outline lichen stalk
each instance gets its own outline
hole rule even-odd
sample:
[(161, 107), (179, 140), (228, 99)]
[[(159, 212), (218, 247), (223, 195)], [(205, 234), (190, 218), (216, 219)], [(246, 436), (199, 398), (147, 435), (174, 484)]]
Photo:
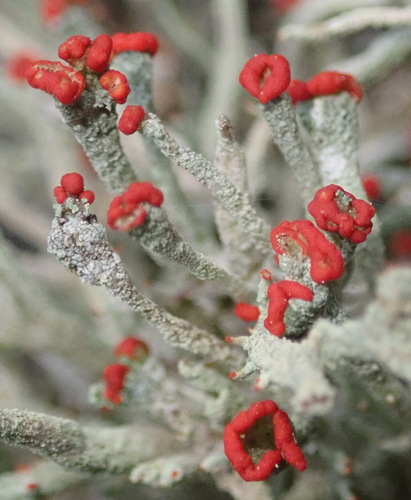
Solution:
[(125, 190), (131, 182), (137, 181), (137, 177), (130, 164), (120, 144), (120, 138), (117, 123), (118, 117), (115, 109), (116, 103), (101, 87), (96, 76), (88, 74), (87, 79), (87, 87), (83, 92), (79, 100), (71, 105), (67, 106), (55, 102), (62, 114), (63, 120), (72, 130), (76, 139), (80, 143), (99, 177), (103, 182), (110, 193), (117, 194)]
[[(263, 251), (259, 252), (254, 248), (254, 244), (236, 218), (232, 217), (220, 204), (215, 205), (215, 219), (220, 238), (224, 246), (226, 256), (229, 267), (235, 275), (249, 280), (261, 267), (267, 253)], [(221, 115), (216, 122), (218, 137), (217, 147), (215, 153), (214, 164), (234, 185), (241, 192), (248, 193), (248, 185), (245, 155), (235, 138), (231, 121), (225, 115)]]
[(358, 103), (346, 91), (338, 95), (318, 97), (310, 102), (311, 106), (307, 106), (309, 113), (309, 120), (304, 120), (305, 127), (310, 135), (310, 142), (312, 146), (312, 153), (319, 168), (322, 185), (338, 184), (358, 198), (364, 199), (366, 195), (359, 176), (358, 113), (357, 109)]
[[(83, 427), (75, 421), (24, 410), (10, 409), (2, 409), (0, 413), (0, 437), (7, 443), (27, 449), (34, 453), (51, 459), (63, 467), (73, 470), (95, 474), (101, 472), (119, 474), (129, 471), (137, 462), (147, 460), (157, 456), (159, 451), (164, 447), (178, 449), (178, 445), (172, 435), (165, 430), (147, 426), (139, 427), (126, 426), (113, 428), (102, 428)], [(150, 444), (142, 446), (147, 434), (151, 435)]]
[(182, 146), (174, 139), (156, 115), (150, 113), (141, 126), (141, 131), (145, 137), (151, 137), (164, 155), (172, 160), (180, 167), (190, 172), (196, 179), (207, 187), (213, 196), (232, 216), (237, 218), (239, 222), (247, 232), (250, 238), (254, 240), (255, 246), (263, 251), (267, 249), (267, 236), (269, 229), (264, 221), (259, 217), (249, 201), (249, 197), (240, 191), (210, 162), (201, 155)]
[(221, 268), (210, 258), (195, 250), (182, 238), (169, 221), (165, 212), (162, 208), (151, 207), (149, 211), (149, 217), (143, 227), (137, 227), (130, 231), (130, 235), (132, 239), (140, 243), (146, 248), (156, 254), (164, 256), (170, 260), (183, 265), (196, 277), (201, 280), (212, 280), (221, 281), (221, 285), (228, 289), (228, 291), (238, 299), (246, 293), (246, 288), (245, 284), (235, 277), (229, 274)]
[(317, 190), (321, 187), (322, 183), (321, 177), (314, 159), (312, 152), (302, 138), (301, 129), (299, 125), (295, 108), (294, 108), (288, 95), (283, 95), (263, 105), (263, 114), (270, 128), (274, 141), (282, 153), (287, 163), (291, 168), (298, 185), (301, 198), (304, 205), (308, 204)]
[[(183, 191), (168, 161), (157, 148), (152, 139), (143, 136), (144, 145), (150, 168), (150, 175), (154, 183), (164, 193), (168, 207), (174, 207), (178, 212), (178, 221), (179, 227), (184, 229), (188, 235), (193, 237), (195, 242), (203, 243), (207, 240), (205, 232), (196, 216), (186, 195)], [(112, 65), (126, 75), (131, 91), (127, 99), (127, 104), (142, 106), (146, 112), (153, 112), (152, 82), (153, 58), (148, 53), (129, 51), (116, 55)]]
[(88, 207), (81, 202), (73, 201), (62, 207), (58, 206), (57, 214), (53, 221), (48, 240), (48, 251), (54, 255), (69, 270), (73, 272), (85, 282), (95, 286), (104, 286), (107, 292), (128, 305), (161, 331), (166, 341), (171, 345), (187, 351), (193, 354), (216, 360), (226, 361), (235, 357), (231, 348), (212, 334), (196, 327), (187, 321), (172, 315), (144, 296), (136, 289), (123, 265), (119, 256), (115, 253), (108, 240), (105, 228), (97, 222), (94, 215), (89, 214)]

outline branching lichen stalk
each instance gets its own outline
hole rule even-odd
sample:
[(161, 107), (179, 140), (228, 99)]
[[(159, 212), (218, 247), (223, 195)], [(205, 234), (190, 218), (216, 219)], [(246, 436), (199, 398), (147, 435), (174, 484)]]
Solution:
[(249, 201), (249, 197), (240, 191), (210, 162), (201, 155), (180, 145), (170, 134), (157, 116), (152, 113), (142, 122), (141, 131), (144, 136), (151, 137), (163, 154), (171, 159), (180, 167), (190, 172), (195, 178), (209, 189), (214, 197), (232, 216), (237, 218), (240, 225), (247, 231), (249, 238), (253, 239), (256, 248), (268, 251), (267, 237), (269, 229), (263, 220), (259, 217)]
[(286, 161), (291, 168), (298, 185), (300, 194), (304, 205), (308, 204), (317, 190), (322, 186), (320, 174), (313, 158), (312, 153), (302, 138), (301, 129), (298, 123), (296, 111), (288, 95), (277, 97), (263, 106), (263, 114), (269, 126), (275, 142), (282, 153)]
[[(152, 427), (136, 427), (126, 426), (122, 427), (100, 428), (83, 427), (74, 421), (29, 411), (9, 409), (2, 409), (0, 413), (0, 438), (10, 444), (25, 448), (36, 454), (49, 458), (66, 468), (79, 471), (93, 473), (102, 472), (120, 474), (129, 471), (136, 463), (153, 458), (167, 448), (179, 449), (173, 435), (164, 430)], [(149, 444), (145, 442), (148, 434), (152, 435)]]
[[(249, 238), (243, 227), (239, 224), (238, 220), (228, 213), (222, 205), (216, 203), (215, 212), (215, 219), (220, 238), (224, 246), (227, 261), (230, 268), (236, 275), (245, 279), (250, 279), (261, 268), (267, 252), (257, 250), (254, 245), (254, 241)], [(225, 115), (220, 115), (216, 123), (217, 127), (218, 139), (214, 162), (215, 166), (232, 182), (239, 191), (247, 193), (248, 189), (246, 162), (244, 153), (235, 139), (231, 122)]]
[(105, 228), (96, 221), (95, 216), (89, 214), (87, 207), (74, 201), (70, 206), (63, 207), (58, 215), (54, 218), (48, 240), (48, 251), (56, 256), (59, 261), (69, 270), (77, 275), (84, 281), (96, 286), (104, 286), (109, 293), (128, 305), (160, 330), (166, 341), (173, 346), (183, 349), (193, 354), (202, 356), (214, 360), (227, 361), (236, 357), (231, 347), (212, 334), (196, 327), (187, 321), (172, 315), (144, 296), (136, 289), (122, 263), (120, 257), (116, 254), (108, 241)]
[[(152, 139), (143, 136), (144, 145), (150, 169), (150, 176), (154, 183), (163, 193), (168, 206), (175, 207), (178, 212), (178, 218), (177, 222), (188, 234), (193, 236), (195, 242), (206, 242), (206, 234), (194, 212), (188, 199), (181, 187), (170, 165), (170, 161), (164, 157), (155, 145)], [(129, 51), (116, 55), (113, 66), (126, 75), (131, 92), (127, 99), (127, 104), (142, 106), (146, 112), (153, 112), (152, 91), (152, 80), (153, 58), (148, 53)]]
[(193, 249), (177, 232), (169, 221), (165, 212), (162, 208), (151, 207), (149, 213), (149, 219), (143, 227), (137, 227), (130, 231), (130, 235), (132, 239), (140, 243), (152, 252), (165, 256), (169, 259), (185, 266), (197, 278), (203, 280), (214, 280), (221, 281), (222, 286), (226, 287), (229, 292), (239, 299), (243, 296), (246, 291), (245, 284), (235, 277), (230, 275), (216, 264), (212, 259)]
[(57, 102), (57, 106), (61, 111), (64, 122), (72, 129), (77, 140), (81, 145), (98, 175), (105, 185), (108, 191), (113, 194), (118, 194), (125, 190), (131, 183), (138, 180), (120, 144), (120, 138), (117, 126), (118, 117), (115, 109), (116, 103), (100, 85), (96, 76), (88, 75), (87, 79), (88, 85), (77, 102), (68, 106), (63, 105)]

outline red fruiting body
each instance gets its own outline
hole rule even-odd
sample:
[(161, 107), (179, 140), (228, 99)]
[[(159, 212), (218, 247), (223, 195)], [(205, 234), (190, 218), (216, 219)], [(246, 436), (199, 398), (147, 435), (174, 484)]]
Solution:
[(313, 300), (313, 293), (311, 289), (297, 282), (287, 280), (283, 280), (269, 285), (268, 292), (269, 303), (268, 306), (267, 316), (264, 322), (265, 328), (272, 334), (278, 336), (282, 336), (286, 330), (286, 326), (284, 322), (284, 315), (288, 306), (289, 299), (299, 299), (307, 301)]
[(71, 195), (77, 196), (84, 191), (84, 180), (82, 175), (77, 173), (69, 173), (62, 176), (60, 181), (61, 185), (66, 192)]
[(67, 199), (68, 195), (62, 186), (56, 186), (53, 191), (53, 193), (56, 199), (57, 203), (62, 204)]
[(307, 89), (312, 96), (328, 95), (335, 94), (345, 91), (350, 93), (354, 98), (360, 101), (362, 97), (362, 90), (360, 85), (352, 75), (341, 73), (334, 71), (325, 71), (319, 73), (310, 79), (307, 83)]
[(317, 224), (321, 229), (332, 232), (337, 232), (341, 238), (345, 238), (355, 244), (365, 241), (373, 226), (371, 220), (375, 214), (375, 209), (369, 202), (355, 198), (355, 196), (347, 192), (338, 185), (331, 184), (317, 191), (313, 199), (309, 204), (307, 208), (308, 212), (313, 216)]
[(85, 36), (78, 35), (74, 35), (69, 38), (59, 46), (58, 51), (58, 56), (62, 59), (72, 64), (73, 60), (81, 59), (85, 54), (87, 50), (91, 44), (91, 39)]
[(141, 361), (145, 359), (149, 353), (149, 349), (146, 343), (140, 339), (135, 337), (125, 337), (122, 341), (118, 343), (114, 350), (115, 357), (125, 357), (129, 358), (133, 360), (137, 360)]
[(112, 50), (113, 55), (123, 52), (130, 51), (147, 52), (152, 56), (158, 51), (158, 41), (156, 37), (150, 33), (140, 32), (134, 33), (117, 33), (112, 36), (113, 47)]
[(42, 0), (40, 5), (40, 9), (43, 20), (48, 23), (52, 22), (59, 18), (69, 6), (71, 4), (76, 4), (85, 5), (91, 2), (89, 0)]
[(58, 17), (62, 14), (66, 7), (67, 0), (42, 0), (40, 5), (40, 9), (42, 17), (44, 21), (49, 22)]
[(244, 321), (248, 322), (252, 322), (257, 320), (260, 314), (260, 310), (259, 310), (258, 306), (243, 302), (241, 302), (236, 304), (234, 310), (234, 314)]
[(26, 82), (26, 71), (32, 64), (39, 59), (27, 53), (18, 53), (11, 57), (6, 63), (5, 67), (5, 71), (9, 77), (16, 81), (21, 82), (23, 81)]
[(112, 47), (113, 43), (111, 37), (105, 34), (101, 34), (93, 41), (87, 53), (86, 59), (86, 63), (87, 67), (98, 73), (100, 73), (106, 70), (111, 57)]
[(164, 198), (162, 192), (156, 188), (149, 182), (133, 182), (124, 193), (114, 198), (110, 204), (107, 214), (107, 224), (113, 229), (124, 231), (128, 231), (135, 227), (140, 226), (144, 223), (147, 215), (146, 211), (141, 203), (147, 203), (154, 206), (161, 206)]
[[(304, 456), (293, 439), (295, 449), (289, 440), (290, 434), (282, 417), (278, 418), (279, 428), (276, 433), (275, 417), (278, 412), (285, 413), (279, 410), (275, 402), (269, 400), (255, 403), (250, 406), (248, 410), (239, 412), (225, 428), (223, 440), (226, 456), (238, 474), (246, 481), (259, 481), (267, 479), (276, 467), (280, 465), (284, 459), (299, 470), (304, 470), (306, 465)], [(258, 456), (254, 462), (254, 452)], [(290, 426), (292, 439), (292, 430)], [(296, 450), (300, 451), (299, 455)]]
[(133, 105), (129, 105), (124, 110), (120, 119), (118, 123), (118, 127), (121, 132), (126, 135), (130, 135), (137, 131), (141, 123), (145, 116), (145, 112), (143, 107)]
[(78, 197), (80, 199), (84, 199), (90, 204), (92, 204), (93, 203), (95, 199), (95, 195), (93, 191), (89, 190), (84, 190), (86, 191), (81, 192)]
[(65, 202), (68, 197), (73, 197), (79, 199), (85, 199), (89, 204), (93, 203), (94, 199), (94, 193), (89, 190), (84, 190), (84, 179), (80, 174), (76, 173), (70, 173), (62, 176), (61, 181), (61, 185), (54, 188), (53, 193), (56, 198), (57, 203), (61, 204)]
[(27, 68), (26, 73), (26, 77), (29, 84), (34, 88), (40, 89), (52, 95), (64, 105), (68, 105), (74, 103), (81, 95), (86, 85), (84, 77), (81, 73), (69, 67), (65, 66), (58, 62), (46, 61), (37, 61)]
[(103, 89), (107, 90), (112, 98), (119, 104), (123, 104), (126, 102), (130, 89), (125, 75), (118, 71), (114, 70), (107, 70), (100, 78), (100, 84)]
[(331, 243), (312, 222), (305, 220), (297, 220), (292, 222), (284, 221), (272, 230), (270, 237), (273, 248), (278, 254), (296, 256), (302, 255), (310, 258), (310, 274), (312, 279), (317, 283), (323, 283), (329, 281), (338, 279), (342, 274), (344, 270), (344, 262), (341, 253), (334, 244)]
[(363, 186), (369, 200), (371, 201), (380, 200), (382, 193), (382, 184), (380, 179), (377, 175), (370, 173), (364, 174), (361, 178)]
[(114, 404), (118, 404), (122, 402), (122, 398), (120, 393), (124, 387), (124, 380), (126, 376), (129, 371), (129, 369), (126, 365), (118, 363), (119, 364), (113, 364), (106, 366), (103, 372), (103, 379), (106, 385), (104, 391), (104, 397), (109, 400)]
[(297, 470), (302, 471), (306, 469), (306, 460), (303, 453), (294, 440), (292, 426), (288, 416), (284, 411), (278, 409), (274, 414), (273, 418), (275, 446), (280, 450), (285, 460), (296, 468)]
[(262, 269), (260, 272), (261, 278), (267, 281), (271, 281), (272, 280), (272, 276), (270, 271), (267, 269)]
[(395, 231), (390, 237), (388, 244), (388, 252), (390, 257), (401, 260), (411, 260), (411, 228), (403, 228)]
[(290, 69), (288, 61), (282, 56), (278, 54), (267, 55), (265, 54), (257, 54), (246, 63), (239, 76), (239, 82), (252, 96), (258, 99), (261, 103), (265, 104), (274, 99), (287, 89), (290, 82)]
[(288, 10), (292, 8), (295, 4), (299, 2), (301, 0), (271, 0), (270, 4), (273, 9), (274, 9), (281, 15), (285, 14)]
[(299, 102), (307, 100), (313, 97), (309, 91), (307, 87), (307, 83), (301, 80), (295, 79), (290, 81), (289, 85), (286, 90), (286, 91), (290, 96), (294, 105)]

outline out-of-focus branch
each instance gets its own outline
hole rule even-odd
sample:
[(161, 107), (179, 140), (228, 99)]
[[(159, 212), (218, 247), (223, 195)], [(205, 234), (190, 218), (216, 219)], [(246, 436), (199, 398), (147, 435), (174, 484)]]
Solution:
[(364, 29), (375, 28), (382, 28), (405, 27), (411, 25), (411, 7), (402, 8), (376, 7), (371, 7), (367, 8), (359, 8), (339, 15), (325, 21), (312, 26), (298, 25), (287, 25), (280, 29), (278, 33), (279, 40), (298, 39), (308, 41), (321, 41), (340, 36), (346, 36), (355, 33)]
[(177, 450), (179, 446), (173, 435), (165, 430), (150, 426), (128, 426), (111, 428), (105, 427), (83, 427), (74, 421), (34, 412), (14, 409), (2, 409), (0, 413), (0, 439), (9, 444), (27, 449), (34, 453), (53, 460), (60, 465), (72, 470), (93, 473), (103, 472), (117, 474), (127, 472), (138, 463), (152, 459), (162, 454), (167, 450)]

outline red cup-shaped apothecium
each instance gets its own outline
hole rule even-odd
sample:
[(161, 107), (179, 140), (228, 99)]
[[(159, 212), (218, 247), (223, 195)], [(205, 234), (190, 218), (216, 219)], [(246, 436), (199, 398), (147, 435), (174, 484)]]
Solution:
[(307, 82), (298, 79), (294, 79), (290, 81), (286, 91), (290, 96), (292, 100), (293, 104), (297, 104), (299, 102), (308, 100), (313, 97), (309, 91), (307, 86)]
[(273, 229), (270, 236), (271, 242), (274, 249), (279, 255), (287, 255), (295, 257), (306, 257), (310, 259), (310, 274), (312, 279), (317, 283), (323, 283), (340, 278), (344, 270), (344, 261), (341, 253), (335, 245), (328, 240), (325, 236), (311, 221), (305, 220), (297, 220), (292, 222), (288, 221), (284, 221)]
[(331, 184), (317, 191), (313, 199), (309, 204), (307, 208), (309, 213), (313, 216), (318, 226), (325, 231), (334, 232), (338, 233), (341, 238), (345, 238), (353, 243), (357, 244), (365, 241), (372, 229), (373, 225), (371, 221), (375, 214), (375, 208), (367, 201), (358, 199), (353, 195), (337, 185)]
[(278, 54), (267, 55), (265, 54), (257, 54), (246, 63), (239, 76), (239, 82), (252, 96), (258, 99), (261, 103), (265, 104), (274, 99), (287, 89), (290, 82), (290, 69), (288, 61), (282, 56)]
[(125, 75), (119, 71), (115, 70), (108, 70), (101, 76), (99, 81), (102, 88), (108, 91), (109, 95), (119, 104), (123, 104), (125, 103), (130, 92), (130, 87), (129, 87), (127, 79)]
[(113, 229), (121, 231), (129, 231), (135, 227), (140, 226), (146, 221), (147, 213), (143, 204), (147, 204), (158, 207), (163, 203), (164, 198), (162, 192), (149, 182), (133, 182), (123, 194), (116, 196), (111, 202), (107, 214), (107, 224)]
[[(280, 410), (274, 401), (268, 400), (252, 404), (248, 410), (239, 412), (230, 423), (226, 425), (223, 438), (225, 453), (232, 466), (244, 481), (261, 481), (267, 479), (274, 470), (280, 466), (284, 460), (301, 471), (306, 468), (306, 460), (294, 439), (291, 424), (286, 414)], [(277, 412), (281, 412), (277, 417)], [(287, 418), (284, 418), (283, 413)]]
[(362, 97), (362, 90), (358, 81), (351, 75), (342, 73), (335, 71), (325, 71), (317, 74), (310, 79), (307, 83), (307, 88), (309, 92), (313, 97), (317, 96), (337, 94), (344, 91), (350, 93), (356, 100), (360, 101)]
[(281, 336), (286, 332), (286, 326), (284, 320), (284, 316), (288, 306), (288, 302), (292, 299), (298, 299), (308, 301), (312, 301), (314, 296), (311, 289), (295, 281), (284, 280), (270, 284), (268, 288), (268, 296), (269, 300), (267, 316), (264, 322), (265, 327), (272, 335)]
[(64, 105), (69, 105), (75, 102), (81, 95), (86, 85), (84, 76), (79, 72), (58, 62), (44, 60), (34, 62), (26, 69), (26, 78), (28, 82), (33, 88), (40, 89), (52, 95)]

